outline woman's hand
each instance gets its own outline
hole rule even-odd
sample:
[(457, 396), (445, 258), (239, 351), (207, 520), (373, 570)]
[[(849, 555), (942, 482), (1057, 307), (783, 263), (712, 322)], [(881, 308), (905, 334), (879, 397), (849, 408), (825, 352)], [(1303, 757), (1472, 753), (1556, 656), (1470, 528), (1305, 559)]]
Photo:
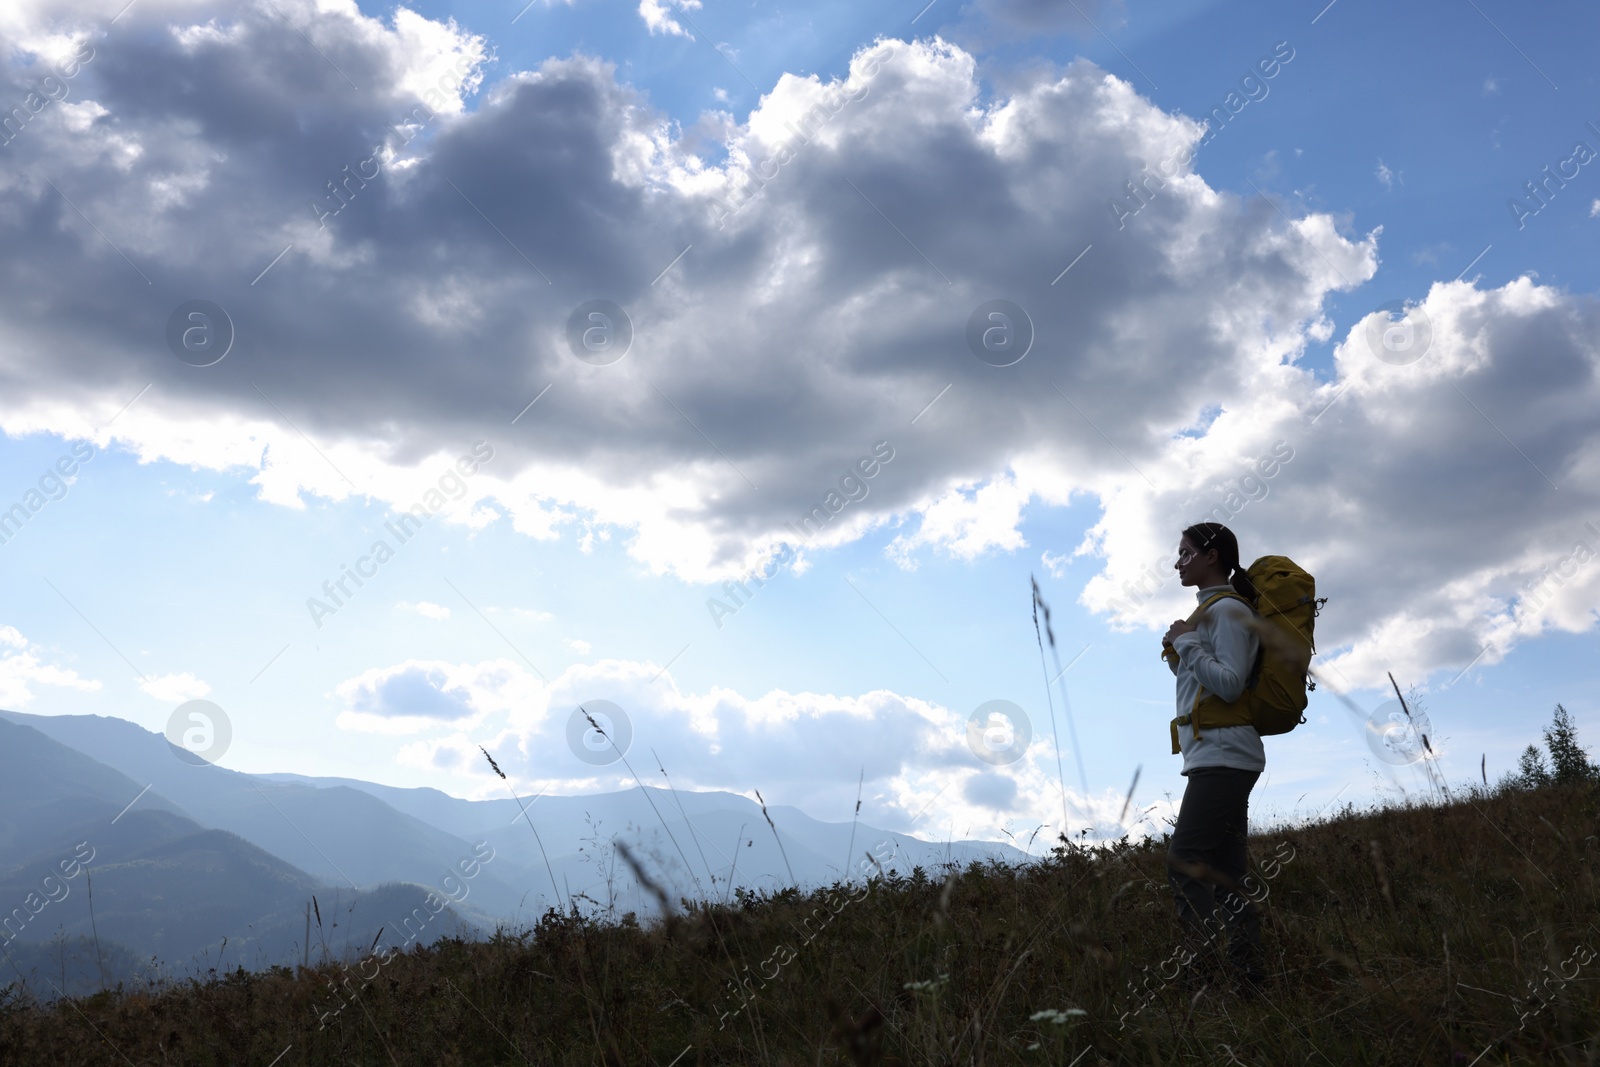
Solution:
[(1169, 628), (1163, 638), (1163, 645), (1170, 646), (1174, 644), (1177, 637), (1197, 630), (1197, 626), (1191, 624), (1184, 620), (1175, 620)]

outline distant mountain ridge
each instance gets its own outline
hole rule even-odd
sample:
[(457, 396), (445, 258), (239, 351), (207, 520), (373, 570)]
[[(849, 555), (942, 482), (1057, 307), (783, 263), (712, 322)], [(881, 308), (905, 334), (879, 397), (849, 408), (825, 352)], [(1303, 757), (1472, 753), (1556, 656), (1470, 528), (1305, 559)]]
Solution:
[(821, 822), (790, 806), (762, 807), (740, 794), (639, 787), (614, 793), (468, 801), (428, 788), (398, 788), (355, 779), (245, 773), (187, 762), (162, 736), (124, 720), (99, 716), (39, 716), (0, 711), (0, 909), (20, 907), (75, 844), (90, 842), (96, 915), (88, 914), (87, 877), (60, 903), (48, 903), (14, 944), (37, 956), (41, 936), (65, 944), (94, 934), (138, 957), (193, 967), (213, 965), (227, 937), (227, 965), (261, 966), (306, 956), (305, 903), (315, 895), (325, 923), (312, 934), (310, 953), (364, 950), (381, 929), (428, 901), (449, 904), (426, 937), (459, 930), (530, 926), (549, 909), (650, 916), (659, 909), (615, 848), (619, 840), (669, 898), (725, 900), (737, 889), (769, 891), (858, 879), (876, 863), (900, 872), (993, 858), (1014, 864), (1028, 858), (1016, 848), (987, 842), (934, 843), (861, 824)]
[[(458, 860), (471, 855), (473, 843), (399, 812), (364, 790), (345, 788), (326, 790), (246, 774), (210, 764), (196, 765), (181, 758), (165, 737), (125, 720), (99, 716), (37, 716), (0, 711), (0, 718), (22, 723), (126, 776), (131, 780), (174, 803), (202, 825), (227, 830), (325, 882), (355, 889), (395, 881), (436, 886)], [(501, 879), (492, 867), (475, 881), (474, 892), (486, 914), (511, 914), (522, 892)]]
[[(15, 725), (7, 713), (0, 713), (0, 757), (5, 771), (0, 776), (0, 865), (13, 858), (26, 857), (59, 840), (58, 828), (102, 818), (110, 820), (140, 795), (144, 785), (72, 747), (55, 741), (30, 725)], [(145, 796), (138, 799), (148, 808), (158, 808), (182, 815), (188, 814), (163, 796)]]
[[(240, 965), (256, 968), (330, 955), (338, 959), (367, 947), (386, 930), (385, 945), (400, 946), (407, 917), (427, 941), (459, 932), (482, 933), (482, 917), (473, 908), (468, 915), (424, 886), (399, 883), (355, 891), (327, 884), (230, 832), (203, 827), (166, 798), (28, 726), (0, 718), (0, 841), (0, 946), (8, 966), (0, 985), (16, 977), (42, 995), (91, 992), (103, 981), (135, 980), (140, 974), (181, 974)], [(308, 944), (305, 910), (315, 902), (320, 916)]]
[[(767, 805), (777, 831), (769, 829), (759, 804), (742, 795), (723, 791), (685, 791), (646, 786), (599, 795), (523, 797), (521, 808), (512, 798), (476, 801), (455, 798), (436, 789), (395, 787), (346, 778), (272, 774), (261, 777), (328, 788), (350, 788), (368, 792), (399, 810), (452, 833), (487, 840), (508, 863), (525, 872), (540, 899), (550, 898), (551, 874), (539, 852), (541, 843), (559, 886), (563, 879), (588, 893), (602, 884), (594, 853), (619, 833), (637, 853), (660, 856), (652, 876), (682, 896), (723, 898), (730, 883), (753, 889), (824, 885), (858, 876), (871, 846), (883, 842), (896, 857), (892, 865), (901, 870), (988, 859), (1017, 863), (1029, 858), (1020, 849), (992, 842), (956, 841), (936, 843), (864, 824), (822, 822), (791, 806)], [(744, 842), (736, 862), (733, 856), (735, 840)], [(639, 888), (624, 877), (629, 894)]]

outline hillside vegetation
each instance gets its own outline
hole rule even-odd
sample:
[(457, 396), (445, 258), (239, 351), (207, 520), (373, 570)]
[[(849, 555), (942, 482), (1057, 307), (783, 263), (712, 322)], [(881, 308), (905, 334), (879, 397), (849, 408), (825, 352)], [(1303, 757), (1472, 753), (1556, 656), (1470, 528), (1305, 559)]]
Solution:
[(657, 1064), (1006, 1064), (1193, 1063), (1263, 1065), (1594, 1063), (1600, 1043), (1600, 970), (1596, 870), (1600, 841), (1594, 783), (1512, 785), (1359, 813), (1350, 807), (1323, 822), (1254, 836), (1251, 858), (1268, 896), (1262, 908), (1272, 981), (1266, 999), (1244, 999), (1214, 984), (1192, 993), (1172, 954), (1178, 934), (1159, 841), (1086, 848), (1064, 845), (1037, 864), (876, 876), (815, 893), (740, 894), (725, 905), (696, 906), (652, 927), (547, 913), (537, 928), (480, 942), (451, 940), (383, 960), (258, 973), (239, 971), (168, 988), (125, 989), (44, 1005), (13, 985), (0, 1008), (0, 1059), (13, 1064)]

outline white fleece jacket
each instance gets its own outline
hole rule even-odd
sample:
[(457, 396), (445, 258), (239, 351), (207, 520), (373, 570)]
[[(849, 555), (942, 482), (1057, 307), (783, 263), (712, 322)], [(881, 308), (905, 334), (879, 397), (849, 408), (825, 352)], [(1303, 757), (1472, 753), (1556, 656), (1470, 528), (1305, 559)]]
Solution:
[[(1197, 622), (1197, 630), (1178, 636), (1173, 645), (1178, 657), (1177, 665), (1169, 662), (1177, 679), (1176, 704), (1178, 716), (1190, 715), (1201, 687), (1225, 701), (1234, 701), (1243, 693), (1259, 647), (1259, 640), (1247, 625), (1254, 612), (1247, 604), (1231, 597), (1214, 603)], [(1192, 724), (1178, 727), (1184, 776), (1197, 768), (1224, 767), (1262, 772), (1265, 765), (1265, 752), (1260, 735), (1252, 725), (1205, 727), (1197, 741)], [(1199, 604), (1219, 593), (1233, 591), (1225, 585), (1198, 590)]]

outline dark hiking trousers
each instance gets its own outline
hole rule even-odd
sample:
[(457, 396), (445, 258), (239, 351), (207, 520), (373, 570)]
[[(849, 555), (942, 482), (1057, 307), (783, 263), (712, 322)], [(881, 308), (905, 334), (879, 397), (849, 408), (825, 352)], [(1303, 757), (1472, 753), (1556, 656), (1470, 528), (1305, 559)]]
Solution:
[(1168, 871), (1178, 910), (1202, 962), (1202, 973), (1215, 965), (1217, 934), (1225, 928), (1228, 934), (1227, 962), (1236, 975), (1259, 981), (1261, 962), (1260, 918), (1256, 905), (1244, 892), (1252, 889), (1259, 893), (1255, 878), (1247, 880), (1248, 797), (1261, 772), (1217, 767), (1190, 771), (1175, 828), (1168, 843)]

